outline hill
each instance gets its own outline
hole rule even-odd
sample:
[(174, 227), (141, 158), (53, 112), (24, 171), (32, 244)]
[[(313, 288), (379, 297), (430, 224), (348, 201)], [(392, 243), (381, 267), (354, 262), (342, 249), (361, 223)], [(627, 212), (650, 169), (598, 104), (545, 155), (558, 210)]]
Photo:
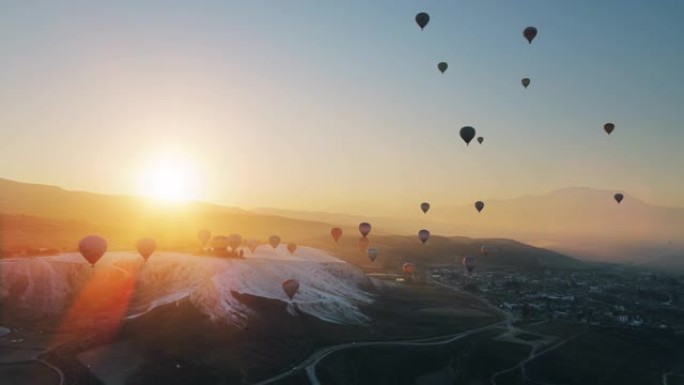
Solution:
[[(71, 251), (75, 250), (79, 240), (86, 234), (99, 233), (109, 240), (109, 250), (130, 250), (138, 238), (149, 235), (157, 240), (160, 250), (193, 251), (197, 249), (196, 231), (201, 228), (210, 229), (214, 235), (238, 233), (245, 239), (255, 239), (264, 242), (272, 234), (279, 234), (283, 243), (291, 242), (324, 249), (345, 260), (372, 270), (387, 269), (396, 272), (407, 259), (423, 264), (461, 263), (456, 257), (468, 254), (478, 254), (482, 243), (502, 250), (489, 260), (490, 266), (515, 267), (565, 266), (571, 259), (550, 251), (532, 247), (511, 240), (456, 237), (442, 237), (434, 235), (426, 245), (422, 245), (415, 235), (402, 235), (401, 230), (420, 225), (413, 220), (396, 221), (392, 218), (381, 218), (379, 225), (375, 218), (338, 214), (326, 217), (324, 213), (310, 214), (279, 210), (277, 215), (249, 211), (197, 202), (173, 205), (156, 203), (143, 198), (124, 196), (114, 196), (70, 191), (55, 187), (0, 180), (0, 222), (2, 229), (0, 248), (6, 250), (29, 248), (55, 248)], [(368, 220), (374, 224), (370, 238), (373, 246), (381, 249), (379, 261), (371, 266), (365, 252), (359, 251), (357, 226), (360, 220)], [(329, 233), (331, 227), (339, 225), (342, 220), (343, 236), (339, 243), (334, 243)], [(328, 223), (321, 219), (332, 219)]]
[[(584, 187), (570, 187), (545, 194), (502, 200), (489, 200), (484, 197), (485, 209), (479, 214), (472, 205), (442, 206), (435, 204), (426, 215), (419, 213), (417, 203), (415, 208), (416, 216), (408, 215), (404, 218), (373, 218), (374, 230), (384, 234), (416, 234), (420, 228), (430, 229), (432, 233), (448, 236), (459, 236), (508, 238), (582, 258), (630, 262), (648, 259), (659, 253), (664, 246), (676, 249), (675, 254), (684, 257), (684, 208), (654, 206), (625, 193), (625, 198), (620, 205), (613, 200), (614, 191), (593, 189)], [(257, 210), (262, 213), (281, 213), (291, 217), (333, 220), (337, 223), (351, 225), (357, 222), (361, 216), (315, 212), (297, 212), (263, 208)]]

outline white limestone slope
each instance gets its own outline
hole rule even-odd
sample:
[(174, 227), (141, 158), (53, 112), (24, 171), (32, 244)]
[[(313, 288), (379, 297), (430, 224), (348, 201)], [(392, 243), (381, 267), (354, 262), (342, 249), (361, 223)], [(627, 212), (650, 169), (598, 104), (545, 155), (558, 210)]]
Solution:
[[(294, 308), (326, 321), (338, 323), (363, 323), (368, 320), (359, 308), (359, 304), (373, 302), (370, 296), (359, 287), (367, 278), (358, 268), (335, 258), (320, 250), (300, 246), (291, 256), (283, 244), (276, 250), (262, 244), (253, 254), (245, 249), (245, 260), (224, 259), (158, 251), (146, 263), (134, 252), (108, 252), (92, 269), (78, 253), (57, 256), (2, 260), (0, 264), (0, 300), (10, 299), (12, 304), (39, 314), (59, 314), (66, 311), (81, 290), (87, 290), (91, 280), (129, 281), (134, 288), (127, 307), (125, 318), (136, 318), (157, 307), (187, 299), (211, 318), (242, 326), (252, 310), (235, 298), (231, 292), (251, 295), (286, 302), (291, 314), (296, 315)], [(282, 280), (296, 278), (300, 284), (299, 291), (291, 302), (281, 288)]]

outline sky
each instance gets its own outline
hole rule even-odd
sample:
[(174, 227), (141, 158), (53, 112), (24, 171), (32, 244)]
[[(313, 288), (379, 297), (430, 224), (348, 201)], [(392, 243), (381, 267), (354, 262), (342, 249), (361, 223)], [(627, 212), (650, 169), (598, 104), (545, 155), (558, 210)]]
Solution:
[[(684, 134), (684, 3), (678, 0), (470, 1), (208, 1), (204, 0), (70, 1), (8, 0), (0, 4), (0, 177), (79, 190), (120, 194), (160, 194), (160, 190), (180, 187), (185, 197), (234, 206), (386, 213), (426, 200), (439, 205), (469, 204), (477, 199), (503, 199), (542, 193), (569, 186), (585, 186), (626, 192), (655, 205), (684, 206), (683, 152)], [(459, 136), (460, 127), (470, 125), (486, 140), (466, 146)], [(530, 24), (540, 31), (532, 45), (525, 42), (521, 31)], [(413, 18), (423, 10), (432, 18), (422, 33)], [(601, 129), (607, 121), (617, 125), (610, 137)], [(449, 62), (445, 75), (436, 70), (439, 61)], [(528, 90), (519, 84), (523, 76), (532, 79)]]

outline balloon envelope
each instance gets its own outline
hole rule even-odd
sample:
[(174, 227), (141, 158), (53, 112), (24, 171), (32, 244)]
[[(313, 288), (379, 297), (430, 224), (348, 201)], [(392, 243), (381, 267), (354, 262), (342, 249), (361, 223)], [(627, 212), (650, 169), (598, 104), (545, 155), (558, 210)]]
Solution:
[(228, 238), (229, 242), (229, 246), (234, 252), (240, 246), (242, 242), (242, 238), (241, 235), (237, 234), (231, 234)]
[(334, 227), (336, 228), (332, 228), (330, 232), (335, 242), (338, 242), (342, 234), (342, 229), (338, 227)]
[(615, 127), (616, 126), (612, 123), (608, 123), (604, 124), (604, 129), (607, 134), (611, 134)]
[(429, 22), (430, 18), (430, 17), (427, 13), (423, 12), (416, 14), (415, 20), (419, 27), (420, 27), (422, 31)]
[(535, 27), (529, 26), (529, 27), (524, 28), (523, 35), (530, 45), (532, 41), (536, 36), (538, 31)]
[(247, 247), (249, 248), (250, 252), (254, 253), (259, 244), (259, 242), (255, 240), (250, 240), (249, 242), (248, 240)]
[(421, 203), (420, 207), (423, 212), (423, 213), (427, 213), (430, 208), (430, 204), (428, 202), (424, 202), (422, 203)]
[(484, 140), (484, 138), (482, 137), (478, 137), (477, 140), (479, 143), (480, 144), (482, 144)]
[(95, 235), (91, 235), (83, 238), (79, 243), (79, 251), (86, 260), (93, 266), (104, 254), (107, 249), (107, 241), (103, 237)]
[(141, 256), (146, 260), (152, 255), (156, 248), (156, 241), (151, 238), (143, 238), (137, 241), (136, 247)]
[(623, 194), (619, 193), (616, 193), (614, 196), (614, 198), (617, 202), (618, 204), (621, 203), (621, 202), (624, 198)]
[(211, 243), (212, 247), (215, 251), (218, 250), (225, 250), (229, 247), (230, 241), (229, 243), (229, 238), (225, 236), (215, 236), (214, 238), (213, 236)]
[(281, 240), (279, 236), (277, 235), (273, 235), (269, 237), (268, 242), (273, 248), (274, 249), (280, 244)]
[(463, 264), (469, 273), (472, 273), (476, 265), (475, 261), (475, 257), (469, 256), (467, 256), (463, 258)]
[(480, 212), (481, 212), (484, 207), (484, 202), (480, 201), (476, 201), (478, 202), (475, 202), (475, 207), (479, 213)]
[(488, 249), (485, 245), (481, 246), (481, 254), (484, 256), (489, 256), (490, 252), (489, 247)]
[(443, 74), (447, 69), (448, 68), (448, 64), (445, 62), (440, 62), (439, 64), (438, 62), (438, 67), (439, 71)]
[(294, 296), (298, 291), (299, 287), (299, 283), (297, 280), (293, 279), (288, 279), (282, 282), (282, 287), (287, 296), (292, 300)]
[(359, 231), (363, 237), (365, 237), (369, 234), (371, 230), (371, 226), (370, 224), (366, 222), (363, 222), (359, 224)]
[(211, 237), (211, 233), (210, 231), (206, 229), (198, 230), (197, 237), (199, 241), (202, 246), (205, 246)]
[(376, 259), (378, 254), (378, 249), (376, 248), (368, 248), (367, 253), (369, 258), (373, 263)]
[(461, 128), (460, 133), (460, 137), (466, 142), (467, 146), (472, 140), (475, 136), (476, 133), (474, 128), (470, 126), (465, 126)]
[(288, 251), (292, 254), (296, 251), (297, 247), (297, 245), (293, 243), (289, 243), (287, 246)]
[(410, 275), (414, 274), (416, 269), (414, 264), (412, 263), (404, 263), (402, 267), (403, 272)]
[(530, 83), (530, 79), (528, 78), (523, 78), (521, 81), (521, 82), (525, 89), (526, 88), (528, 87)]
[(423, 229), (418, 232), (418, 236), (422, 243), (425, 244), (429, 238), (430, 237), (430, 233), (428, 230), (424, 229)]

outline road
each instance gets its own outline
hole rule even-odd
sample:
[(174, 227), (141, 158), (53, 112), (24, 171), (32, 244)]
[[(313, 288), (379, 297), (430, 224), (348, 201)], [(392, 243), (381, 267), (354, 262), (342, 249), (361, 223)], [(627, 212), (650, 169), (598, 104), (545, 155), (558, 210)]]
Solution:
[(470, 296), (483, 302), (489, 307), (494, 309), (499, 313), (504, 315), (505, 319), (499, 322), (463, 332), (441, 336), (427, 338), (391, 341), (375, 341), (351, 342), (322, 348), (314, 352), (297, 365), (290, 369), (280, 374), (263, 381), (259, 382), (253, 385), (261, 385), (270, 384), (281, 380), (304, 368), (311, 385), (321, 385), (316, 373), (316, 367), (321, 360), (333, 353), (346, 349), (373, 346), (431, 346), (448, 344), (463, 338), (497, 328), (506, 327), (512, 322), (512, 316), (478, 297), (463, 292), (447, 285), (432, 281), (431, 283), (456, 291), (460, 294)]

